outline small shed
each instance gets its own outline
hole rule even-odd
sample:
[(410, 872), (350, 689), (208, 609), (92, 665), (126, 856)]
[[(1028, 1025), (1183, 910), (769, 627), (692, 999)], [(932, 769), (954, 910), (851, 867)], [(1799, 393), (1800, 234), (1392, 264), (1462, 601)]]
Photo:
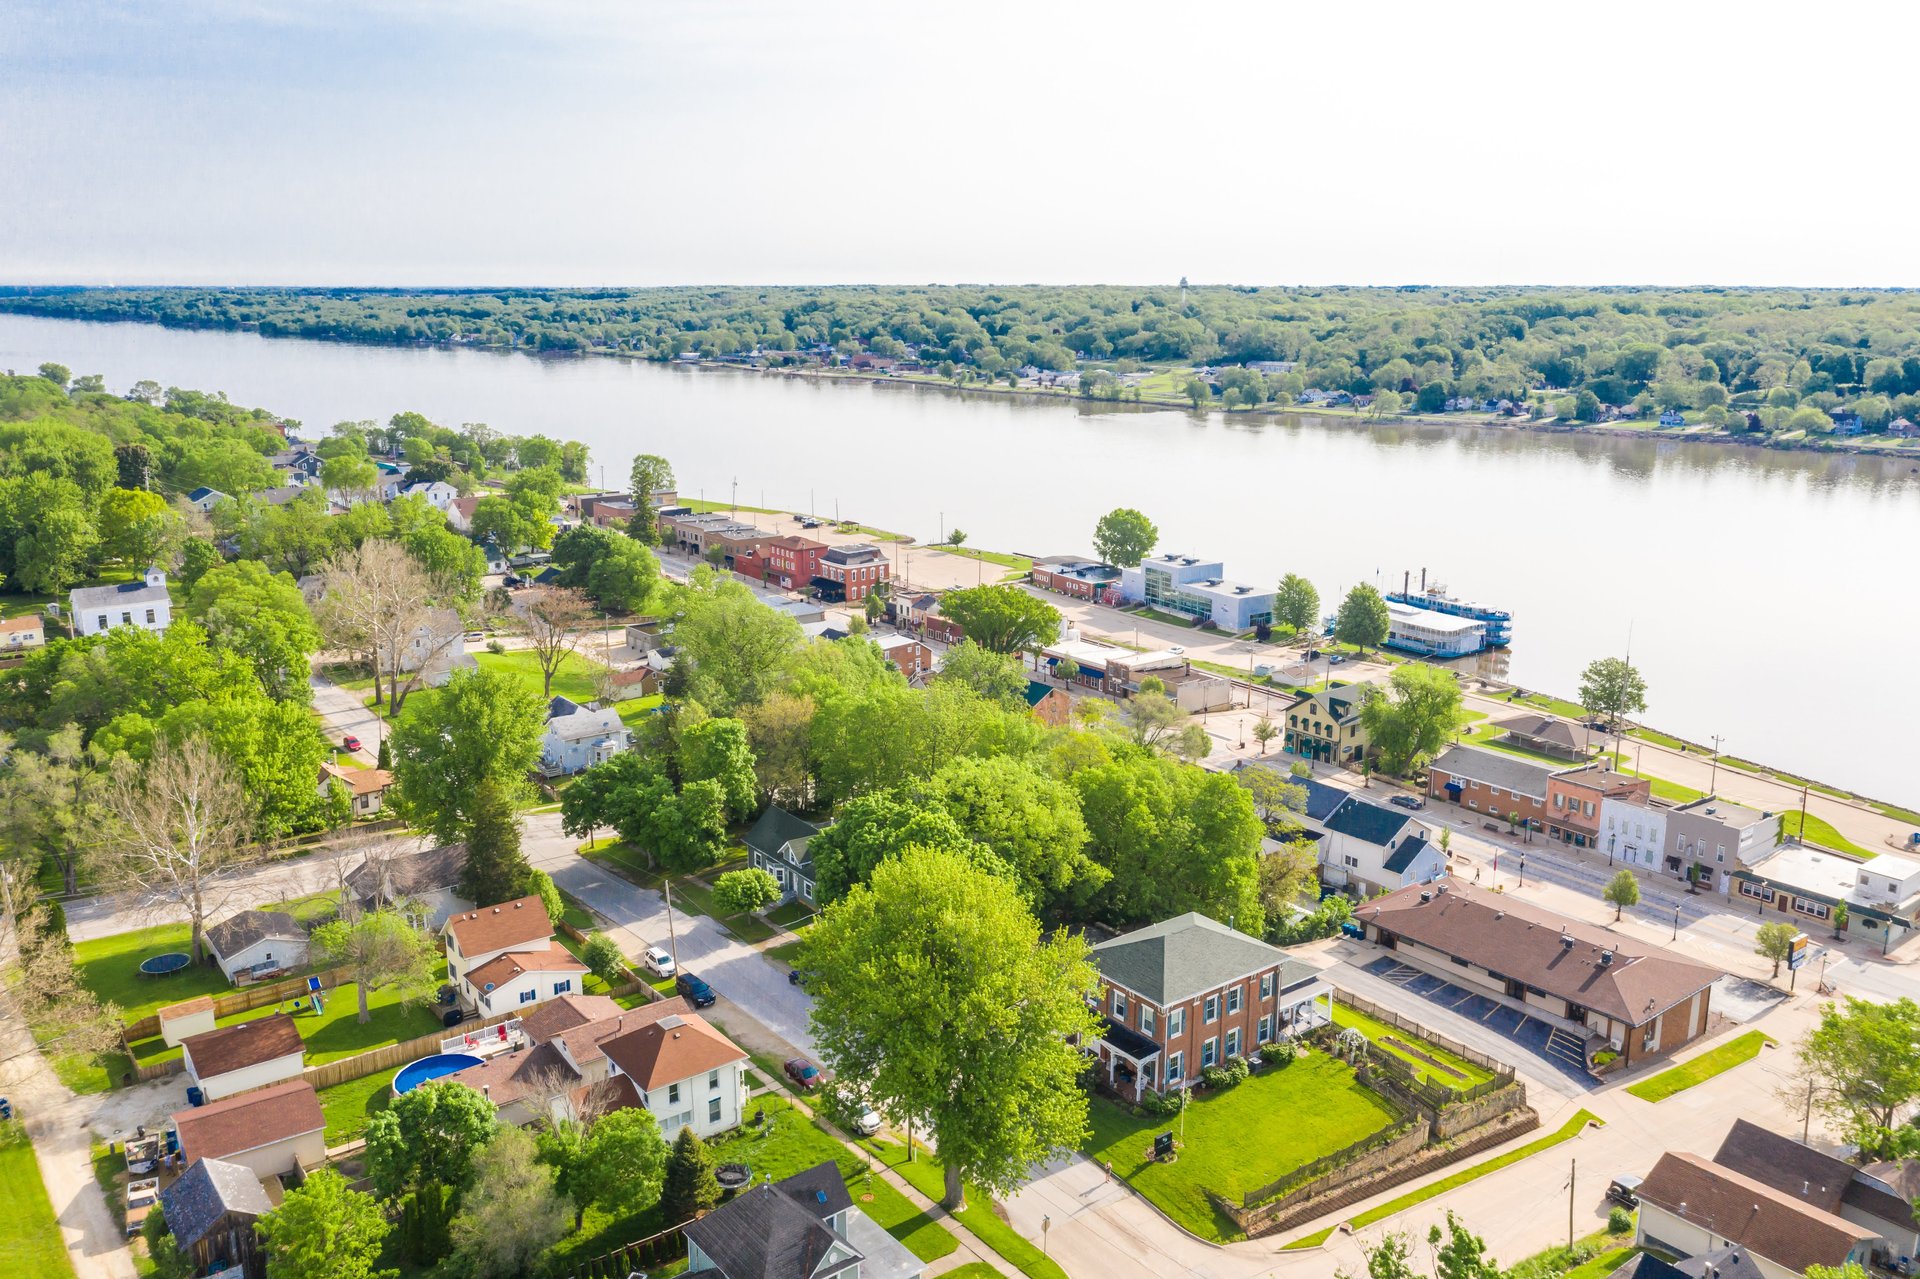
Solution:
[(258, 976), (301, 968), (307, 963), (308, 933), (289, 912), (251, 909), (234, 914), (209, 928), (206, 935), (220, 967), (230, 980), (237, 982)]
[(225, 1027), (183, 1040), (184, 1068), (210, 1101), (302, 1076), (304, 1065), (304, 1044), (292, 1018), (282, 1012), (256, 1020)]
[(210, 996), (201, 996), (158, 1009), (157, 1016), (163, 1041), (170, 1047), (177, 1047), (188, 1037), (213, 1031), (216, 1027), (216, 1018), (213, 1000)]
[(185, 1173), (160, 1193), (161, 1212), (178, 1248), (193, 1262), (195, 1274), (213, 1274), (238, 1267), (248, 1279), (263, 1279), (265, 1259), (261, 1257), (253, 1224), (273, 1208), (260, 1179), (244, 1165), (204, 1157), (190, 1165)]
[(173, 1114), (184, 1161), (221, 1160), (246, 1166), (256, 1177), (287, 1176), (317, 1167), (326, 1162), (325, 1119), (314, 1087), (303, 1079), (294, 1079)]

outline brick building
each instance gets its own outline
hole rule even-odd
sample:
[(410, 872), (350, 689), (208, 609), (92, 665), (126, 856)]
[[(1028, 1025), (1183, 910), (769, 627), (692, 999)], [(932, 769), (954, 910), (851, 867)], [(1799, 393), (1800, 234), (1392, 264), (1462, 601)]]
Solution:
[(1331, 1020), (1333, 989), (1315, 970), (1274, 947), (1194, 912), (1094, 945), (1089, 956), (1101, 978), (1101, 1037), (1093, 1049), (1101, 1074), (1111, 1088), (1125, 1096), (1190, 1086), (1204, 1068), (1255, 1052), (1261, 1044), (1301, 1033)]
[(736, 558), (734, 568), (738, 573), (787, 590), (803, 589), (819, 572), (820, 557), (829, 549), (825, 543), (797, 535), (789, 534), (764, 540), (750, 552)]
[(858, 543), (829, 549), (819, 557), (818, 573), (810, 580), (816, 596), (830, 602), (859, 602), (876, 586), (891, 577), (891, 567), (885, 555), (871, 544)]
[(1449, 748), (1429, 764), (1427, 790), (1431, 798), (1460, 805), (1504, 824), (1513, 814), (1536, 830), (1547, 829), (1549, 782), (1554, 770), (1508, 754), (1458, 744)]
[(1620, 774), (1600, 764), (1588, 764), (1580, 767), (1553, 772), (1548, 781), (1547, 833), (1551, 837), (1579, 847), (1598, 846), (1602, 803), (1608, 799), (1645, 804), (1651, 797), (1651, 781)]
[(1029, 573), (1029, 580), (1037, 587), (1074, 598), (1105, 604), (1110, 593), (1117, 589), (1121, 574), (1118, 568), (1073, 557), (1049, 557), (1035, 562)]

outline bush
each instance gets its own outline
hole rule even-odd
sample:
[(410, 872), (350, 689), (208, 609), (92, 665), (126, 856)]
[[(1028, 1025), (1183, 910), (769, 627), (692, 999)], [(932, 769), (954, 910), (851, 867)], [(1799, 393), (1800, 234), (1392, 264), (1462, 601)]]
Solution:
[(617, 987), (626, 983), (629, 978), (624, 956), (615, 942), (603, 933), (596, 932), (591, 935), (583, 946), (581, 958), (595, 975), (612, 987)]
[(1606, 1066), (1618, 1058), (1618, 1052), (1610, 1049), (1604, 1049), (1594, 1053), (1593, 1062), (1594, 1067)]
[(1300, 1051), (1299, 1046), (1290, 1040), (1282, 1040), (1263, 1045), (1260, 1050), (1260, 1055), (1263, 1062), (1270, 1065), (1285, 1066), (1291, 1064), (1297, 1057)]
[(504, 655), (506, 650), (502, 642), (498, 639), (490, 639), (486, 645), (486, 651), (495, 655)]
[(1608, 1217), (1608, 1230), (1610, 1234), (1623, 1235), (1631, 1233), (1634, 1229), (1634, 1217), (1625, 1207), (1615, 1206), (1610, 1211)]
[(1249, 1062), (1244, 1056), (1236, 1056), (1229, 1059), (1225, 1064), (1230, 1084), (1238, 1084), (1245, 1081), (1251, 1073), (1251, 1067)]
[(1150, 1091), (1143, 1094), (1139, 1107), (1148, 1114), (1157, 1117), (1164, 1117), (1178, 1114), (1184, 1107), (1184, 1092), (1159, 1093)]

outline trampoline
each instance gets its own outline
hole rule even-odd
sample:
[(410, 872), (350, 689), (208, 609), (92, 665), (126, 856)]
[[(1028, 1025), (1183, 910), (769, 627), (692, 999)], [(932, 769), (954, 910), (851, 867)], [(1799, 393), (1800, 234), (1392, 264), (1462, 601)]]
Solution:
[(415, 1060), (400, 1068), (393, 1077), (392, 1088), (395, 1095), (402, 1095), (423, 1084), (483, 1063), (484, 1059), (476, 1054), (453, 1052), (432, 1055)]
[(171, 952), (150, 957), (139, 964), (140, 973), (147, 976), (163, 976), (175, 973), (189, 966), (192, 962), (190, 954), (178, 952)]

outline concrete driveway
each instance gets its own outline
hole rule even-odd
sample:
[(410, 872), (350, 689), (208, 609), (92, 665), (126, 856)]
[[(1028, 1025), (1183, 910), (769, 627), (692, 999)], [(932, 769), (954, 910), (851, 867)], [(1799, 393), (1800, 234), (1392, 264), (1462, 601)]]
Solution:
[(661, 893), (639, 887), (577, 854), (579, 840), (562, 832), (558, 812), (532, 814), (524, 823), (523, 848), (531, 864), (548, 872), (559, 886), (611, 922), (607, 930), (629, 958), (636, 958), (649, 944), (674, 949), (680, 968), (709, 982), (719, 998), (715, 1011), (723, 1022), (729, 1009), (739, 1009), (806, 1055), (815, 1051), (808, 1027), (810, 999), (800, 987), (788, 983), (785, 969), (725, 932), (714, 919), (673, 909), (671, 936), (665, 902)]

